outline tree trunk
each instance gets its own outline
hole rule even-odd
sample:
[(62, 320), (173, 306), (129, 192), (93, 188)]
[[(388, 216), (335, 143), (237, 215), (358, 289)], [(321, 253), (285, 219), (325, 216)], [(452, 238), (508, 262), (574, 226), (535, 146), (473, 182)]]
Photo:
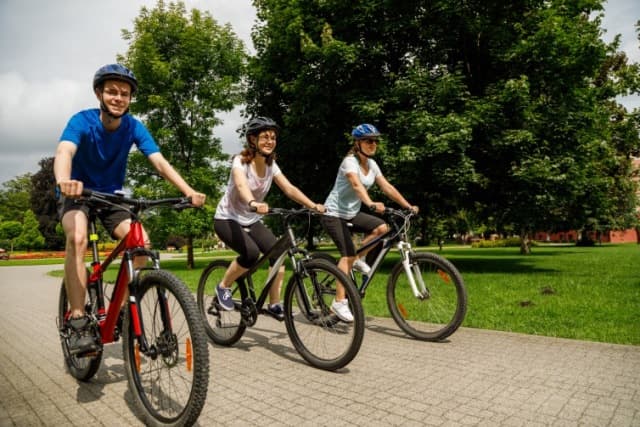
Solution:
[(193, 236), (188, 236), (187, 239), (187, 246), (188, 250), (187, 255), (187, 269), (191, 269), (190, 270), (195, 268), (194, 256), (193, 247)]
[(524, 255), (529, 255), (531, 252), (530, 247), (529, 234), (526, 230), (521, 230), (521, 238), (520, 253)]

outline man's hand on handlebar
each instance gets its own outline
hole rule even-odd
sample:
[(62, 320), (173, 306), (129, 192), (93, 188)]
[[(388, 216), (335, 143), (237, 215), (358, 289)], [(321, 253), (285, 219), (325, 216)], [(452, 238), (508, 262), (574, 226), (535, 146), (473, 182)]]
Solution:
[(84, 190), (83, 182), (76, 180), (69, 179), (65, 180), (60, 180), (57, 184), (61, 195), (68, 198), (77, 198), (82, 196), (83, 188)]

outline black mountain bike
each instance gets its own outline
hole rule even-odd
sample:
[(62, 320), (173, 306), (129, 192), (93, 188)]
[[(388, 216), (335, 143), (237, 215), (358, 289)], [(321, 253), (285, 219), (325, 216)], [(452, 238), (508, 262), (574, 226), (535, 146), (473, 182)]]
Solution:
[[(309, 219), (314, 212), (307, 209), (292, 210), (272, 208), (268, 214), (281, 216), (285, 232), (273, 247), (265, 254), (242, 276), (238, 279), (232, 288), (235, 310), (227, 311), (220, 307), (216, 295), (216, 287), (221, 281), (231, 261), (215, 260), (207, 266), (200, 277), (197, 295), (198, 308), (205, 321), (205, 331), (216, 344), (227, 346), (233, 345), (241, 338), (245, 330), (256, 323), (258, 315), (265, 312), (264, 306), (279, 269), (288, 256), (293, 272), (285, 288), (283, 304), (284, 308), (284, 319), (289, 336), (295, 348), (306, 361), (319, 369), (334, 370), (344, 367), (356, 356), (362, 343), (365, 321), (359, 294), (349, 278), (332, 263), (318, 259), (310, 259), (304, 249), (298, 247), (292, 227), (292, 219), (305, 215)], [(336, 280), (344, 285), (354, 321), (350, 323), (342, 322), (331, 310), (331, 304), (335, 296)], [(252, 275), (272, 257), (278, 257), (267, 276), (263, 290), (257, 298)]]
[[(415, 252), (412, 248), (407, 236), (411, 218), (415, 213), (411, 210), (398, 210), (387, 207), (383, 215), (391, 230), (358, 249), (358, 256), (369, 248), (373, 248), (369, 255), (371, 270), (368, 276), (352, 271), (351, 278), (357, 284), (360, 295), (364, 298), (367, 289), (387, 254), (395, 246), (401, 254), (401, 260), (394, 265), (388, 278), (386, 297), (389, 310), (394, 320), (403, 331), (415, 338), (427, 341), (436, 341), (444, 339), (454, 333), (462, 323), (466, 314), (467, 304), (467, 293), (462, 276), (453, 264), (441, 256), (430, 252)], [(337, 262), (332, 256), (325, 252), (315, 252), (310, 255), (315, 259), (325, 259), (329, 262)]]
[[(129, 388), (146, 425), (163, 426), (191, 425), (197, 420), (205, 402), (209, 379), (209, 359), (207, 338), (192, 294), (185, 284), (169, 272), (160, 269), (158, 252), (146, 249), (139, 214), (146, 209), (164, 205), (180, 209), (191, 206), (190, 198), (172, 198), (156, 200), (134, 199), (86, 190), (78, 201), (89, 206), (89, 237), (93, 260), (88, 276), (85, 312), (90, 316), (99, 347), (94, 353), (72, 354), (69, 348), (71, 333), (68, 323), (70, 311), (64, 280), (60, 289), (57, 323), (65, 362), (70, 374), (78, 380), (87, 381), (95, 375), (101, 363), (104, 345), (123, 339), (123, 353)], [(96, 211), (105, 207), (114, 207), (128, 211), (132, 217), (131, 230), (101, 264), (99, 257), (96, 228)], [(103, 273), (120, 254), (122, 256), (115, 285), (108, 285), (103, 280)], [(135, 257), (147, 257), (147, 267), (140, 269), (133, 268)], [(123, 305), (128, 290), (128, 304)], [(105, 294), (112, 288), (110, 298)]]

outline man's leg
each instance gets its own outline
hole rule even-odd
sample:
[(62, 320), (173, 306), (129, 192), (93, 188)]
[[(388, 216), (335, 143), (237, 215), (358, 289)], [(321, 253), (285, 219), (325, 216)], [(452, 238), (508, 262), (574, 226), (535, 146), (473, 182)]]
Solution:
[(84, 259), (87, 246), (87, 234), (88, 220), (84, 212), (80, 210), (70, 210), (64, 214), (61, 221), (66, 238), (66, 252), (64, 269), (65, 271), (65, 284), (67, 295), (71, 308), (71, 317), (76, 318), (84, 316), (85, 312), (85, 300), (86, 294), (87, 274)]

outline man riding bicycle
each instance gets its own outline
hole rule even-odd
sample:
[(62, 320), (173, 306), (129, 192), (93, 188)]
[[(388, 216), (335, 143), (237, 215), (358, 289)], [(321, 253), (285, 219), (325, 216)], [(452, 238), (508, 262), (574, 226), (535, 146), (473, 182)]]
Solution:
[[(194, 190), (169, 163), (161, 153), (159, 147), (143, 124), (128, 114), (130, 102), (138, 87), (137, 79), (130, 70), (119, 64), (109, 64), (98, 69), (93, 78), (93, 89), (101, 107), (80, 111), (71, 117), (61, 135), (54, 159), (54, 176), (61, 196), (58, 200), (58, 212), (66, 238), (65, 275), (64, 281), (71, 308), (69, 325), (73, 332), (69, 345), (71, 354), (79, 354), (97, 350), (98, 346), (92, 333), (91, 320), (87, 315), (84, 308), (87, 280), (87, 275), (84, 259), (88, 238), (88, 211), (85, 205), (75, 202), (85, 188), (101, 192), (114, 193), (123, 189), (129, 153), (133, 143), (143, 153), (158, 172), (185, 195), (192, 198), (193, 206), (203, 206), (206, 196)], [(105, 228), (115, 239), (121, 239), (128, 233), (130, 225), (130, 215), (122, 209), (102, 210), (98, 215)], [(145, 242), (149, 238), (144, 232)]]

